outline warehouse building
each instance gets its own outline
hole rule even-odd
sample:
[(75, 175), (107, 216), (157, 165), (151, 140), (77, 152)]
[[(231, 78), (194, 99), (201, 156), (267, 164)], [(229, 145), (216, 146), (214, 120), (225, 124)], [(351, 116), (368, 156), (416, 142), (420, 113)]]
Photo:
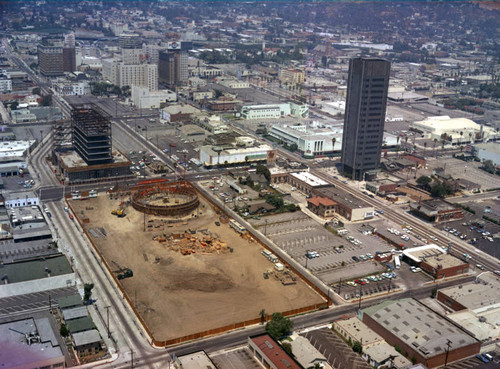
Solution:
[(329, 187), (332, 185), (309, 172), (304, 171), (300, 172), (289, 173), (287, 183), (293, 187), (306, 194), (311, 195), (313, 190), (315, 189)]
[(472, 282), (438, 290), (437, 300), (450, 309), (456, 311), (448, 315), (448, 318), (452, 320), (475, 336), (479, 340), (483, 342), (490, 341), (494, 341), (500, 339), (500, 327), (498, 324), (500, 317), (500, 277), (491, 272), (480, 273), (474, 282)]
[(388, 300), (360, 311), (360, 317), (365, 324), (384, 338), (389, 344), (398, 346), (411, 358), (425, 365), (429, 368), (433, 368), (457, 361), (479, 353), (481, 344), (478, 340), (442, 316), (425, 306), (417, 300), (410, 298), (395, 301)]
[(452, 139), (447, 142), (453, 144), (461, 144), (470, 143), (481, 140), (491, 139), (495, 137), (496, 133), (495, 129), (491, 127), (487, 127), (476, 123), (468, 118), (451, 118), (448, 116), (433, 116), (421, 121), (418, 121), (410, 124), (410, 129), (415, 129), (422, 132), (425, 138), (436, 139), (441, 142), (443, 134)]
[(338, 320), (333, 323), (333, 327), (335, 331), (339, 333), (346, 341), (350, 341), (353, 343), (357, 341), (361, 343), (364, 351), (369, 347), (378, 343), (383, 342), (383, 338), (356, 317), (350, 317), (352, 318)]

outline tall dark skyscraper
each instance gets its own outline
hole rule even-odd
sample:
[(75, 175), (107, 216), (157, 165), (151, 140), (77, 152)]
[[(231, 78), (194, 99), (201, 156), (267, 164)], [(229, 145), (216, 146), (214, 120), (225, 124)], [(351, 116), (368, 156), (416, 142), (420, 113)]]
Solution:
[(384, 59), (366, 58), (355, 58), (350, 60), (347, 93), (347, 97), (343, 132), (342, 153), (341, 161), (343, 174), (354, 179), (362, 180), (365, 173), (377, 169), (380, 163), (380, 159), (383, 136), (390, 71), (390, 62)]
[(73, 143), (76, 151), (88, 165), (93, 165), (110, 163), (113, 161), (112, 152), (111, 123), (102, 111), (95, 106), (88, 107), (86, 106), (74, 106), (72, 112), (72, 123)]

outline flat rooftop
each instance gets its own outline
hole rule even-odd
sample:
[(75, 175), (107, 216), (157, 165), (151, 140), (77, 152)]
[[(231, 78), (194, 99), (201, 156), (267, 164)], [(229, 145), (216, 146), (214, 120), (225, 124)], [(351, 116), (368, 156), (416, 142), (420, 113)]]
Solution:
[(60, 254), (61, 255), (42, 257), (36, 260), (31, 260), (13, 263), (11, 264), (4, 264), (1, 269), (2, 275), (7, 275), (9, 283), (21, 282), (43, 278), (47, 278), (46, 267), (50, 272), (50, 276), (56, 276), (74, 273), (68, 261), (64, 255)]
[[(47, 318), (39, 319), (35, 320), (31, 318), (12, 322), (0, 324), (0, 346), (3, 348), (0, 351), (0, 368), (9, 368), (32, 367), (32, 363), (37, 363), (43, 360), (48, 360), (59, 359), (64, 363), (64, 356), (59, 346), (53, 346), (51, 337), (55, 337)], [(42, 343), (32, 343), (30, 346), (26, 341), (25, 336), (10, 329), (25, 333), (37, 332), (41, 339)], [(48, 325), (41, 321), (44, 319), (47, 320)]]
[(259, 349), (275, 367), (275, 368), (280, 369), (301, 369), (299, 365), (282, 349), (280, 345), (267, 334), (256, 336), (247, 338)]
[(383, 341), (382, 337), (371, 329), (364, 323), (357, 318), (359, 317), (354, 317), (344, 320), (338, 320), (333, 323), (345, 331), (349, 335), (353, 337), (355, 341), (362, 342), (363, 346), (368, 346), (373, 344), (377, 342)]
[(460, 304), (473, 311), (483, 311), (492, 308), (500, 308), (500, 277), (490, 272), (480, 274), (476, 279), (478, 283), (473, 282), (443, 289), (440, 289), (439, 292), (458, 302)]
[(430, 257), (444, 254), (446, 252), (442, 248), (434, 244), (429, 244), (423, 246), (406, 249), (402, 252), (405, 256), (417, 263), (420, 263), (422, 260), (422, 258)]
[[(68, 168), (84, 168), (89, 166), (81, 157), (76, 151), (67, 151), (69, 152), (59, 153), (59, 158), (64, 166)], [(125, 164), (130, 161), (120, 152), (116, 150), (112, 151), (113, 162), (107, 165), (116, 164)]]
[(449, 203), (441, 199), (431, 199), (429, 200), (425, 200), (419, 203), (419, 206), (422, 206), (430, 210), (437, 211), (447, 211), (456, 209), (457, 207), (456, 205)]
[(327, 186), (330, 184), (329, 183), (314, 175), (309, 172), (296, 172), (294, 173), (290, 173), (290, 177), (291, 176), (313, 187), (322, 186)]
[(177, 358), (181, 364), (183, 369), (217, 369), (216, 365), (212, 361), (205, 351), (199, 351), (190, 354), (181, 356)]
[(85, 331), (72, 334), (73, 339), (76, 347), (94, 343), (97, 343), (101, 341), (101, 338), (99, 333), (96, 329), (92, 329), (92, 330)]
[(353, 195), (338, 188), (332, 186), (330, 187), (315, 189), (315, 193), (323, 197), (327, 197), (340, 204), (348, 208), (352, 209), (361, 208), (373, 208), (373, 206), (367, 203), (361, 199)]
[(455, 350), (461, 347), (467, 346), (476, 343), (477, 340), (447, 320), (414, 299), (410, 298), (406, 298), (397, 301), (389, 300), (362, 310), (362, 314), (366, 314), (388, 331), (419, 352), (426, 358), (430, 358), (445, 353), (447, 348), (447, 341), (451, 340), (451, 347)]

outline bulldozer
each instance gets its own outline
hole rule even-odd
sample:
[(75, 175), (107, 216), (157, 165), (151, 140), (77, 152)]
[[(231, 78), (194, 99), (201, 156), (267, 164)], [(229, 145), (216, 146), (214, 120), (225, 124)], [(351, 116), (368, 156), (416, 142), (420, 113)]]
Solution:
[(128, 268), (121, 267), (119, 264), (114, 261), (111, 262), (118, 268), (118, 269), (112, 272), (114, 273), (117, 273), (117, 279), (121, 280), (127, 278), (133, 277), (133, 273), (132, 269)]

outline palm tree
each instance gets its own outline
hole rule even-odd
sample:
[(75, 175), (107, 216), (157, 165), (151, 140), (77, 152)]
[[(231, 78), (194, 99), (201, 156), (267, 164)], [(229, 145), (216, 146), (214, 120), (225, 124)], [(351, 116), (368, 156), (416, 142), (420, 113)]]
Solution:
[(261, 321), (261, 324), (264, 324), (266, 320), (267, 316), (267, 313), (266, 315), (265, 309), (262, 309), (259, 313)]
[(469, 132), (469, 144), (473, 143), (472, 142), (472, 132)]
[(460, 146), (462, 143), (462, 137), (464, 132), (462, 131), (460, 131)]
[(434, 138), (433, 143), (434, 156), (436, 157), (437, 155), (435, 148), (437, 144), (438, 140), (437, 138)]
[(336, 139), (334, 136), (332, 139), (332, 157), (333, 155), (334, 149), (336, 141)]
[(424, 157), (425, 157), (427, 145), (428, 145), (427, 142), (424, 142), (423, 146), (424, 144)]
[(442, 151), (441, 155), (443, 156), (444, 154), (444, 148), (446, 141), (447, 140), (443, 139), (441, 141), (442, 147)]

